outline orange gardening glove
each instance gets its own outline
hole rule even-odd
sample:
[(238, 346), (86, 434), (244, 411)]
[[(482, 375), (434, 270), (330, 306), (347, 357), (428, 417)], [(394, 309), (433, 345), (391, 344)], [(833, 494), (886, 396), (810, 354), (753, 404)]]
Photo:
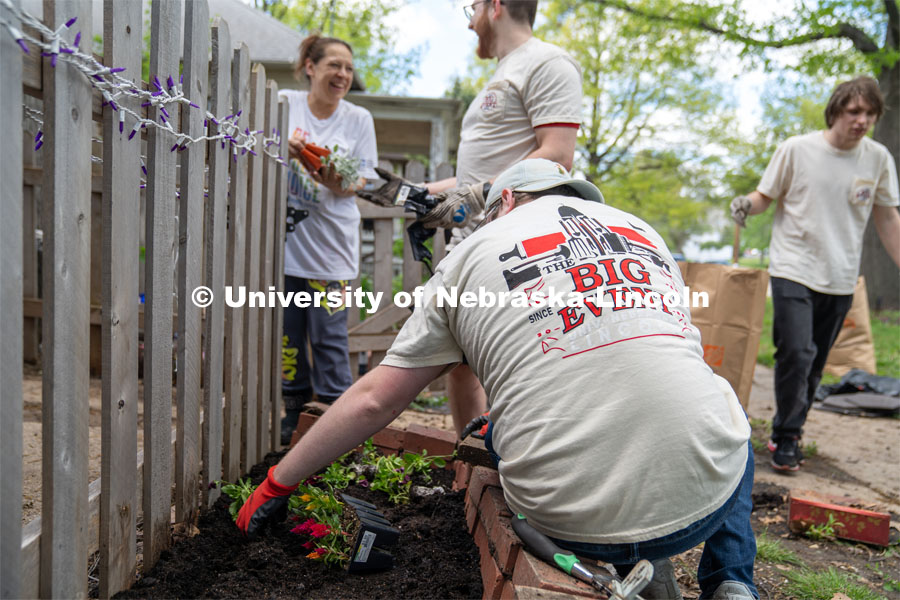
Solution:
[(279, 483), (274, 477), (274, 465), (269, 470), (266, 478), (254, 491), (240, 509), (236, 522), (237, 527), (245, 534), (252, 537), (264, 529), (267, 523), (283, 521), (287, 515), (288, 498), (297, 486), (286, 486)]

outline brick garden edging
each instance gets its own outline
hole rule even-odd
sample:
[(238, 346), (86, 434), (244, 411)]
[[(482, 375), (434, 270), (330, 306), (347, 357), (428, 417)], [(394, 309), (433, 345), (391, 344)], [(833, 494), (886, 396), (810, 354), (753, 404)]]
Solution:
[[(498, 475), (491, 462), (480, 440), (468, 439), (457, 444), (456, 436), (451, 432), (410, 423), (406, 429), (387, 427), (373, 436), (374, 443), (382, 452), (395, 454), (403, 451), (419, 453), (426, 449), (429, 455), (448, 455), (458, 450), (458, 457), (447, 466), (455, 471), (453, 490), (465, 490), (466, 527), (479, 549), (485, 600), (511, 599), (526, 600), (560, 600), (564, 598), (601, 598), (597, 591), (541, 561), (524, 550), (510, 523), (511, 514), (505, 502)], [(300, 416), (291, 444), (293, 446), (319, 417), (316, 413), (304, 412)]]

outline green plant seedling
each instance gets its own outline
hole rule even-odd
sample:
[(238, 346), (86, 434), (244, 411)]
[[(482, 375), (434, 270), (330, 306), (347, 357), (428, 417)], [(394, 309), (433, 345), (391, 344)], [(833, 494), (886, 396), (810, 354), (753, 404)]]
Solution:
[(809, 538), (816, 541), (825, 540), (835, 540), (835, 527), (843, 527), (843, 523), (836, 521), (833, 514), (829, 514), (827, 522), (819, 525), (810, 525), (804, 535)]
[(236, 520), (238, 513), (243, 505), (256, 488), (257, 486), (251, 484), (251, 480), (248, 478), (243, 480), (239, 479), (237, 483), (230, 483), (222, 480), (216, 481), (216, 485), (221, 489), (222, 493), (229, 497), (233, 500), (229, 507), (229, 513), (234, 521)]
[(817, 442), (813, 441), (809, 441), (811, 442), (803, 444), (803, 453), (807, 458), (816, 456), (818, 453), (818, 449)]

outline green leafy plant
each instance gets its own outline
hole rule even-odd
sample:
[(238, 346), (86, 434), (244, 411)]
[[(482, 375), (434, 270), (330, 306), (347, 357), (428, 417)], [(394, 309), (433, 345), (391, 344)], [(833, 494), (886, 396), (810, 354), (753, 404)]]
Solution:
[(827, 522), (819, 525), (810, 525), (803, 535), (809, 538), (817, 541), (824, 540), (834, 540), (835, 536), (835, 527), (843, 527), (843, 523), (836, 521), (833, 514), (829, 514)]
[(803, 565), (802, 561), (796, 553), (786, 548), (780, 540), (769, 538), (767, 530), (757, 536), (757, 559), (764, 562), (780, 564), (788, 564)]
[(330, 154), (322, 158), (322, 166), (331, 166), (341, 178), (341, 185), (343, 189), (347, 189), (359, 180), (359, 173), (360, 159), (355, 157), (345, 155), (338, 151), (339, 147), (335, 144)]
[(803, 448), (802, 448), (804, 456), (808, 458), (818, 455), (818, 447), (816, 441), (810, 441), (810, 442), (803, 444)]
[(390, 456), (380, 456), (375, 459), (375, 473), (371, 485), (371, 489), (385, 492), (392, 503), (401, 504), (408, 502), (411, 483), (410, 477), (405, 471), (402, 458), (395, 455)]
[(433, 468), (442, 468), (446, 466), (446, 457), (442, 456), (428, 456), (427, 450), (423, 449), (422, 454), (410, 453), (405, 453), (403, 457), (403, 461), (406, 472), (410, 477), (416, 474), (420, 474), (426, 482), (431, 483), (431, 477), (429, 471)]
[(257, 486), (251, 484), (251, 480), (248, 478), (243, 480), (239, 479), (237, 483), (231, 483), (220, 480), (216, 482), (222, 493), (229, 497), (233, 500), (229, 507), (229, 513), (234, 521), (236, 520), (238, 513), (243, 505), (256, 488)]
[(440, 468), (446, 466), (446, 456), (427, 456), (427, 450), (423, 450), (423, 454), (405, 453), (402, 457), (395, 455), (386, 456), (377, 454), (367, 449), (364, 444), (362, 460), (363, 464), (371, 464), (375, 466), (375, 472), (370, 485), (371, 489), (386, 492), (390, 501), (396, 504), (404, 504), (408, 502), (412, 483), (411, 478), (418, 473), (427, 482), (431, 481), (429, 470), (435, 467)]
[(319, 476), (321, 482), (329, 486), (332, 490), (337, 489), (345, 489), (356, 479), (357, 475), (352, 469), (344, 464), (347, 454), (331, 464)]
[(420, 395), (410, 404), (410, 408), (419, 411), (425, 411), (437, 409), (446, 406), (449, 397), (444, 396)]

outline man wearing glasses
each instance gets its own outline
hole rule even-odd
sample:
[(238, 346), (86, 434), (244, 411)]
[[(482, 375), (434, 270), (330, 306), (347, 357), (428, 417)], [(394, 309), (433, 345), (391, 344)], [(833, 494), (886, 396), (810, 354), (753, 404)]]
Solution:
[[(471, 29), (478, 35), (477, 55), (483, 59), (495, 58), (499, 61), (494, 75), (469, 106), (462, 122), (455, 177), (427, 184), (427, 191), (439, 202), (420, 220), (424, 227), (453, 229), (450, 250), (473, 231), (480, 221), (486, 192), (492, 180), (505, 169), (526, 158), (545, 158), (572, 169), (578, 128), (581, 122), (582, 94), (580, 67), (564, 50), (533, 37), (532, 30), (537, 11), (537, 0), (479, 0), (463, 8)], [(486, 393), (465, 363), (448, 374), (448, 397), (458, 436), (469, 421), (486, 411)], [(385, 205), (395, 205), (402, 180), (390, 173), (377, 170), (388, 182), (378, 190), (358, 193), (361, 197)]]
[[(655, 563), (659, 576), (642, 593), (643, 598), (682, 598), (668, 558), (705, 542), (697, 573), (702, 599), (749, 600), (758, 597), (752, 580), (756, 546), (751, 524), (753, 464), (749, 423), (730, 385), (705, 365), (699, 332), (678, 300), (650, 301), (650, 296), (684, 295), (682, 274), (659, 234), (637, 217), (603, 204), (601, 192), (588, 181), (573, 178), (562, 165), (541, 158), (518, 162), (497, 177), (487, 197), (488, 224), (465, 240), (441, 263), (383, 361), (351, 387), (300, 440), (242, 507), (236, 526), (251, 535), (277, 514), (295, 485), (381, 429), (401, 413), (429, 382), (467, 357), (490, 397), (491, 432), (484, 440), (498, 458), (500, 480), (510, 508), (559, 545), (579, 555), (614, 564), (622, 576), (641, 558)], [(497, 299), (468, 305), (442, 300), (442, 291)], [(626, 289), (649, 300), (630, 304), (621, 298)]]

